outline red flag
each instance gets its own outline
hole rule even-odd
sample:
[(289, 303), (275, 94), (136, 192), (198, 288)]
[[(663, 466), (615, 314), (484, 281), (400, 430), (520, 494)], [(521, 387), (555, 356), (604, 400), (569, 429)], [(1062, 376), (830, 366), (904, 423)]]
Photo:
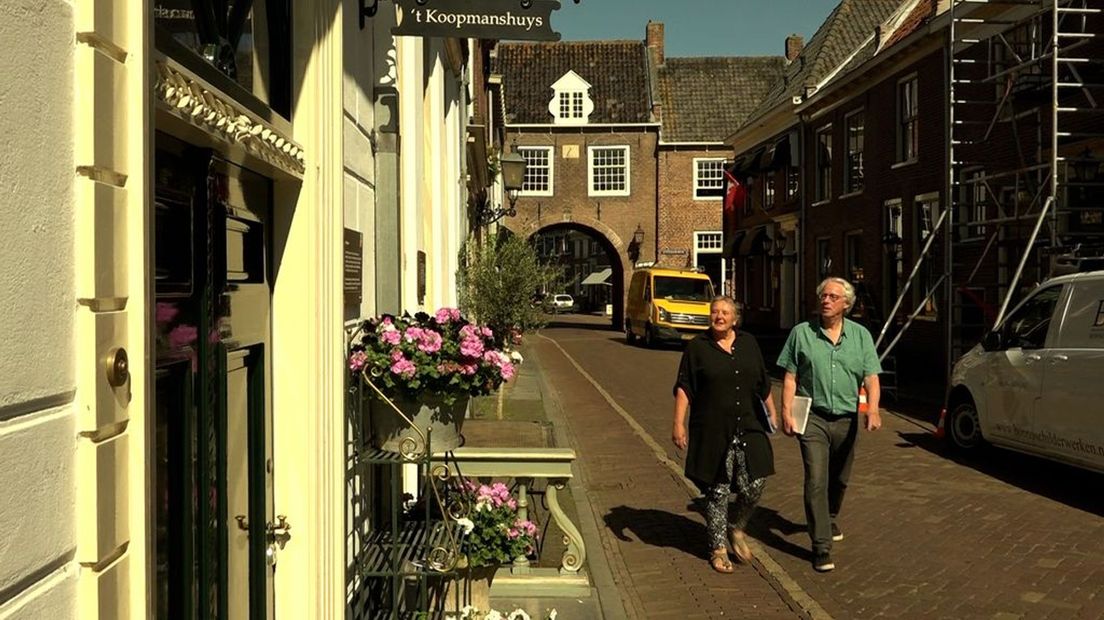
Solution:
[(746, 188), (728, 169), (724, 169), (724, 176), (726, 185), (723, 202), (722, 224), (725, 247), (729, 248), (729, 241), (735, 237), (738, 225), (737, 217), (738, 211), (743, 205), (746, 199), (747, 192)]

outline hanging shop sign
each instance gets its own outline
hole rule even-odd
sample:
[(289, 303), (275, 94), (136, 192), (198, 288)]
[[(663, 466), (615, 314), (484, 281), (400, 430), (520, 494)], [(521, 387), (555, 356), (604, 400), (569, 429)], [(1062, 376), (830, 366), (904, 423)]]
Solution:
[(551, 29), (550, 17), (552, 12), (560, 8), (559, 0), (532, 0), (527, 8), (522, 8), (522, 3), (497, 0), (469, 0), (462, 2), (443, 0), (395, 0), (401, 11), (400, 24), (392, 29), (392, 34), (399, 36), (444, 37), (509, 40), (558, 41), (562, 36)]

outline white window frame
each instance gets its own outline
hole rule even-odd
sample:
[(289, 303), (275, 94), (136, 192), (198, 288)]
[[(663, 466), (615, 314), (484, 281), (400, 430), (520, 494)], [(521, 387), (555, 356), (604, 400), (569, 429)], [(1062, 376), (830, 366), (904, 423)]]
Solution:
[(557, 92), (557, 104), (558, 110), (557, 119), (567, 121), (577, 121), (585, 118), (584, 109), (584, 102), (586, 98), (586, 93), (582, 90), (565, 90)]
[[(631, 153), (629, 145), (597, 145), (588, 147), (587, 170), (587, 184), (588, 196), (631, 196)], [(595, 190), (594, 161), (596, 151), (601, 150), (613, 150), (615, 149), (624, 151), (624, 168), (625, 186), (623, 190)]]
[[(697, 201), (711, 201), (718, 202), (723, 199), (724, 183), (724, 158), (693, 158), (693, 198)], [(721, 195), (713, 196), (704, 196), (699, 194), (700, 190), (712, 188), (704, 188), (699, 184), (702, 182), (701, 165), (707, 163), (715, 163), (719, 163), (720, 167)]]
[[(814, 204), (819, 204), (829, 202), (833, 196), (832, 178), (834, 153), (832, 153), (833, 147), (833, 124), (828, 124), (819, 128), (814, 132), (815, 152), (814, 163), (815, 174), (813, 192)], [(824, 165), (821, 146), (822, 136), (827, 137), (827, 166)], [(826, 172), (827, 177), (821, 176)]]
[[(693, 234), (694, 238), (693, 265), (696, 269), (700, 266), (699, 259), (699, 255), (714, 255), (723, 253), (723, 231), (695, 231)], [(728, 278), (727, 268), (728, 270), (727, 260), (721, 259), (721, 274), (720, 279), (721, 287), (722, 291)], [(718, 290), (714, 294), (720, 294)]]
[[(902, 78), (897, 81), (895, 97), (896, 111), (895, 115), (896, 123), (896, 148), (895, 159), (898, 164), (908, 164), (918, 161), (919, 155), (919, 126), (920, 122), (919, 107), (919, 80), (916, 72)], [(914, 82), (913, 92), (916, 101), (911, 118), (915, 119), (913, 134), (915, 138), (915, 152), (908, 153), (906, 148), (905, 135), (905, 124), (902, 87), (909, 82)]]
[(514, 148), (520, 154), (525, 157), (520, 151), (545, 151), (547, 154), (548, 169), (547, 176), (548, 181), (546, 190), (520, 190), (519, 196), (554, 196), (554, 171), (555, 147), (549, 146), (540, 146), (520, 145)]
[[(844, 195), (860, 194), (864, 191), (866, 178), (865, 169), (865, 108), (859, 108), (845, 115), (844, 126), (845, 155), (844, 168)], [(852, 122), (857, 116), (862, 118), (859, 146), (857, 151), (852, 151)], [(857, 180), (852, 176), (852, 158), (857, 155), (858, 160), (859, 176)]]

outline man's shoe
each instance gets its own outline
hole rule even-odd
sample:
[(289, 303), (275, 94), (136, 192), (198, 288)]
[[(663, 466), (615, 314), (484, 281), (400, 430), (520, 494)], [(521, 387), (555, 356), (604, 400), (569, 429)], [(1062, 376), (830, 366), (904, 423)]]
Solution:
[(819, 572), (827, 572), (833, 570), (835, 566), (828, 552), (821, 552), (816, 554), (813, 563), (814, 569)]
[(831, 536), (832, 540), (838, 542), (844, 540), (844, 536), (839, 527), (835, 523), (831, 523)]

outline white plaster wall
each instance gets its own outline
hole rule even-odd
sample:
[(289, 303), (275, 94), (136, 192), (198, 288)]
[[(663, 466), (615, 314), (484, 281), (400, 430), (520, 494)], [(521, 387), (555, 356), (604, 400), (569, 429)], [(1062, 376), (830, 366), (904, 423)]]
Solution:
[(343, 91), (344, 207), (345, 227), (360, 231), (363, 236), (363, 274), (362, 301), (359, 308), (346, 308), (347, 313), (354, 312), (361, 317), (374, 315), (376, 311), (375, 278), (375, 176), (376, 170), (371, 135), (375, 120), (373, 104), (373, 88), (376, 81), (375, 71), (377, 39), (374, 19), (366, 20), (366, 28), (360, 29), (358, 15), (360, 4), (358, 0), (344, 0), (343, 37)]
[[(75, 527), (73, 516), (75, 512), (74, 460), (75, 419), (70, 405), (0, 422), (0, 487), (3, 491), (0, 501), (0, 611), (12, 603), (23, 593), (33, 589), (52, 572), (72, 563), (75, 551)], [(69, 596), (69, 604), (75, 605), (75, 597)]]
[[(51, 575), (71, 564), (75, 546), (74, 517), (75, 422), (71, 404), (75, 385), (74, 334), (74, 239), (73, 52), (75, 36), (71, 3), (58, 0), (6, 0), (0, 3), (0, 137), (0, 229), (6, 238), (0, 246), (0, 335), (0, 411), (0, 617), (72, 617), (75, 612), (75, 590), (72, 579), (51, 579)], [(36, 610), (51, 610), (42, 616)]]
[(24, 620), (59, 619), (73, 617), (73, 602), (77, 595), (78, 567), (73, 564), (67, 564), (49, 575), (6, 603), (0, 605), (0, 620)]
[(0, 2), (0, 135), (5, 145), (0, 150), (0, 227), (6, 240), (0, 246), (0, 298), (5, 302), (0, 317), (0, 348), (0, 418), (12, 416), (12, 408), (41, 399), (71, 398), (75, 382), (73, 351), (74, 284), (73, 253), (73, 207), (72, 76), (74, 35), (71, 6), (59, 0), (19, 0)]
[(423, 213), (426, 197), (424, 186), (425, 131), (424, 90), (424, 39), (412, 37), (398, 37), (398, 49), (397, 62), (399, 82), (400, 182), (400, 195), (401, 215), (400, 232), (402, 249), (401, 296), (403, 310), (413, 312), (420, 310), (417, 298), (417, 251), (423, 247)]

